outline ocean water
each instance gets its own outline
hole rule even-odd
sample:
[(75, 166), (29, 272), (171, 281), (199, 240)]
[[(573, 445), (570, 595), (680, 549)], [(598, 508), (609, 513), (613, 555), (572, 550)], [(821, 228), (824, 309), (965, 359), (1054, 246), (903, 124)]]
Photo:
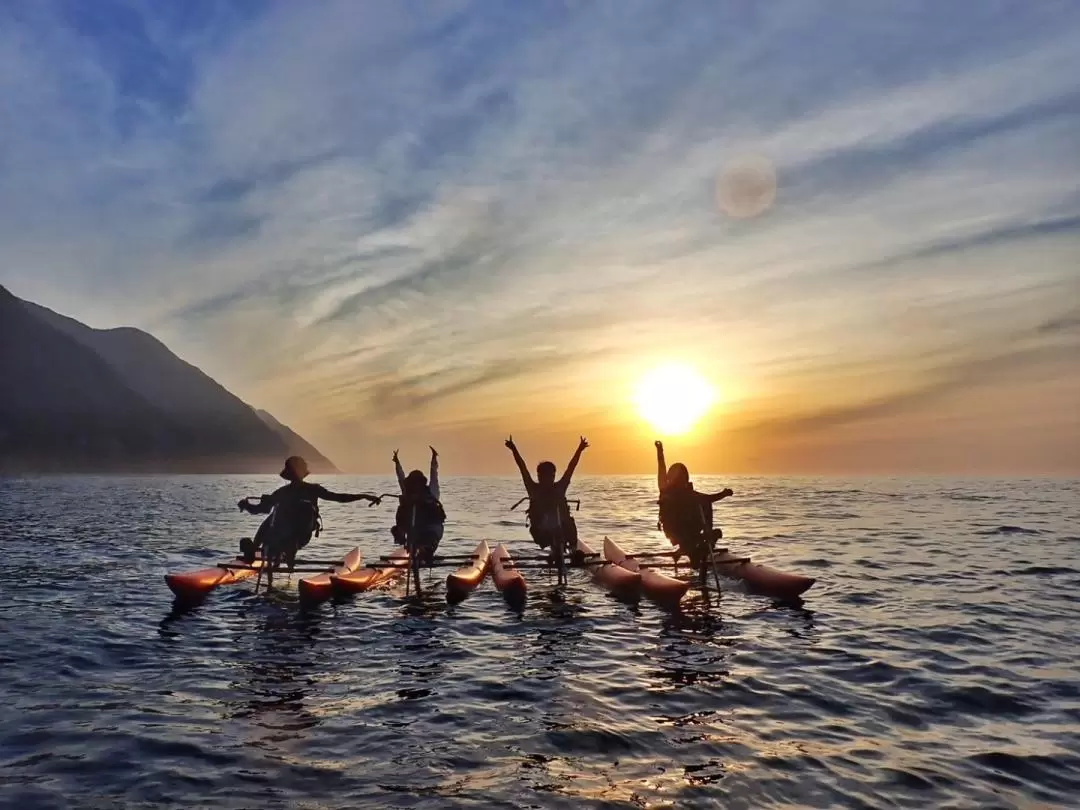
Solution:
[[(618, 602), (576, 572), (561, 597), (543, 571), (529, 571), (530, 601), (520, 615), (506, 605), (488, 581), (461, 605), (446, 606), (441, 569), (432, 573), (425, 596), (406, 600), (403, 585), (300, 612), (294, 590), (254, 595), (250, 583), (220, 590), (194, 611), (176, 611), (161, 575), (222, 561), (259, 520), (236, 511), (237, 498), (270, 490), (275, 479), (232, 477), (61, 477), (0, 480), (0, 696), (0, 807), (107, 807), (314, 808), (389, 807), (1063, 808), (1080, 806), (1080, 482), (1043, 480), (869, 480), (745, 478), (700, 483), (736, 489), (716, 510), (729, 547), (780, 568), (818, 578), (801, 605), (778, 604), (728, 581), (719, 603), (688, 597), (681, 610)], [(605, 533), (632, 550), (661, 549), (650, 477), (582, 478), (574, 486), (582, 538), (599, 541)], [(532, 552), (520, 513), (507, 512), (521, 490), (513, 479), (448, 479), (443, 486), (449, 518), (443, 550), (469, 552), (480, 537), (507, 542), (520, 557)], [(358, 544), (368, 558), (388, 552), (393, 508), (327, 504), (324, 530), (308, 556), (332, 556)], [(391, 491), (392, 479), (323, 478), (339, 491)]]

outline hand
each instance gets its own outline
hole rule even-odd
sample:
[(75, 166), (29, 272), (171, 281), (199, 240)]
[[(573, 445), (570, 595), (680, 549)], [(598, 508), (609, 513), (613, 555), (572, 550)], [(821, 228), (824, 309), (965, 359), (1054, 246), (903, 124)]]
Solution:
[(429, 449), (431, 450), (431, 455), (434, 460), (438, 457), (438, 453), (434, 447), (429, 445)]
[(237, 502), (238, 509), (241, 511), (246, 511), (247, 507), (247, 499), (242, 499)]
[(726, 498), (726, 497), (730, 497), (734, 494), (732, 489), (728, 488), (726, 488), (722, 491), (721, 495)]
[(657, 439), (654, 443), (655, 447), (658, 451), (663, 451), (663, 445), (662, 441), (658, 440)]
[(579, 452), (589, 447), (589, 443), (584, 436), (581, 435), (579, 445)]
[(516, 446), (511, 435), (505, 442), (505, 446), (511, 450), (515, 450)]
[(381, 505), (381, 497), (375, 496), (367, 496), (371, 506)]
[(399, 459), (399, 452), (396, 448), (393, 453), (392, 460), (395, 463), (397, 463)]

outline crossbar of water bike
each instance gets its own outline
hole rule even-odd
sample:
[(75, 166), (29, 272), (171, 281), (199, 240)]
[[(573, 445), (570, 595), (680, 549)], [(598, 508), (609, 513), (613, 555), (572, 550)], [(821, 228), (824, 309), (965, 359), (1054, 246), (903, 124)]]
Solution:
[[(334, 567), (344, 565), (343, 558), (331, 559), (301, 559), (299, 558), (294, 560), (294, 565), (301, 566), (319, 566)], [(248, 563), (220, 563), (217, 567), (240, 565), (248, 566)], [(263, 561), (266, 559), (260, 556), (255, 558), (256, 561)]]
[[(463, 567), (480, 559), (477, 555), (459, 557), (447, 556), (434, 558), (431, 563), (422, 563), (420, 568), (439, 567)], [(671, 553), (662, 553), (653, 555), (627, 555), (627, 559), (644, 560), (651, 558), (660, 558), (652, 562), (645, 562), (652, 569), (660, 568), (679, 567), (679, 563), (671, 559)], [(557, 568), (556, 563), (546, 557), (517, 557), (503, 563), (503, 567), (512, 567), (516, 565), (533, 565), (544, 567)], [(601, 559), (598, 553), (582, 555), (584, 561), (567, 560), (565, 566), (575, 568), (583, 568), (593, 565), (614, 565), (612, 561)], [(408, 561), (400, 557), (379, 556), (380, 563), (393, 563), (405, 568), (409, 565)], [(751, 557), (740, 557), (716, 561), (718, 565), (727, 565), (751, 562)], [(687, 567), (690, 561), (685, 561), (681, 567)]]
[[(341, 567), (342, 563), (340, 561), (330, 566), (322, 566), (318, 567), (312, 566), (299, 566), (291, 568), (283, 564), (274, 570), (274, 574), (285, 573), (333, 573), (333, 568)], [(218, 563), (215, 567), (227, 570), (239, 570), (262, 571), (270, 572), (270, 566), (257, 566), (244, 564), (222, 563)]]

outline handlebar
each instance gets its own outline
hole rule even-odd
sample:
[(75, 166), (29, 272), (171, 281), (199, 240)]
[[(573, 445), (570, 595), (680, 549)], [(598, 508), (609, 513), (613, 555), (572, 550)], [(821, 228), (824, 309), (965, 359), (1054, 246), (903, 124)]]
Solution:
[[(528, 495), (522, 498), (512, 506), (511, 506), (509, 511), (515, 511), (521, 504), (532, 500)], [(580, 511), (580, 499), (566, 499), (566, 504), (575, 504), (575, 511)]]

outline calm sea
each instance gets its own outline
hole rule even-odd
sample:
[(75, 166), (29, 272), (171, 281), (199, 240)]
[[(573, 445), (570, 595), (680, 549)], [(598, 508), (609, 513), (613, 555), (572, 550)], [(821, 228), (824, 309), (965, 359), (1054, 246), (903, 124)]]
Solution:
[[(383, 807), (1076, 808), (1080, 797), (1080, 482), (1039, 480), (870, 480), (739, 478), (709, 483), (737, 490), (717, 511), (731, 548), (783, 569), (819, 578), (800, 606), (780, 605), (728, 583), (719, 606), (688, 600), (681, 611), (615, 602), (577, 572), (564, 599), (552, 598), (547, 575), (531, 570), (530, 602), (521, 615), (510, 610), (488, 582), (460, 606), (447, 607), (438, 570), (424, 599), (405, 600), (403, 585), (301, 613), (292, 593), (254, 596), (250, 584), (221, 590), (194, 612), (175, 612), (161, 575), (223, 560), (258, 521), (236, 510), (237, 498), (270, 490), (272, 477), (61, 477), (0, 480), (0, 807), (103, 807), (320, 808)], [(575, 485), (582, 537), (598, 541), (606, 533), (631, 550), (661, 549), (650, 478), (581, 478)], [(443, 550), (470, 551), (480, 537), (505, 541), (521, 556), (532, 551), (520, 514), (507, 509), (522, 493), (512, 479), (457, 479), (443, 484), (449, 519)], [(358, 544), (369, 558), (388, 551), (393, 508), (327, 504), (326, 531), (310, 548), (327, 557)], [(338, 490), (391, 491), (392, 479), (321, 478)]]

